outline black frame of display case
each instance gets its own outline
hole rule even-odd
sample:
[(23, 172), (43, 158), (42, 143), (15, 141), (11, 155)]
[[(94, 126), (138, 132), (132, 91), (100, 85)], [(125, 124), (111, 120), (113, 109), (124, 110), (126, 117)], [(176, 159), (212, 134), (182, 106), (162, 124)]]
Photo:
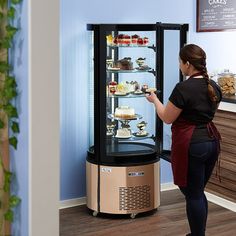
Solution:
[[(94, 112), (95, 116), (94, 123), (94, 145), (88, 152), (88, 159), (91, 163), (93, 158), (92, 156), (95, 155), (95, 163), (99, 165), (104, 164), (117, 166), (115, 165), (119, 163), (103, 163), (100, 158), (106, 156), (106, 121), (107, 117), (106, 106), (106, 86), (104, 86), (106, 83), (106, 58), (107, 56), (106, 33), (110, 31), (120, 32), (121, 31), (156, 31), (156, 44), (154, 50), (156, 50), (156, 64), (155, 73), (156, 81), (156, 88), (162, 92), (157, 95), (162, 103), (163, 101), (163, 89), (164, 83), (163, 79), (164, 73), (164, 30), (180, 30), (180, 49), (186, 44), (187, 38), (188, 24), (171, 24), (158, 22), (155, 24), (87, 24), (87, 30), (94, 32)], [(157, 152), (156, 159), (159, 157), (169, 161), (169, 157), (162, 156), (162, 153), (168, 153), (168, 151), (163, 149), (163, 122), (157, 117), (156, 119), (155, 144), (158, 149)], [(179, 81), (183, 81), (183, 76), (181, 72), (179, 74)]]
[(223, 95), (222, 100), (222, 102), (232, 103), (236, 104), (236, 95)]

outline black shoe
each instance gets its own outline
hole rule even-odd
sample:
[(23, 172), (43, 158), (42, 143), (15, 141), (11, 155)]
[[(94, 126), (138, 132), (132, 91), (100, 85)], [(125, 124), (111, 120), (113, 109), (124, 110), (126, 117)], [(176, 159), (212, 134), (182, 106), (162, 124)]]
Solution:
[(187, 236), (191, 236), (191, 233), (187, 234), (185, 235)]

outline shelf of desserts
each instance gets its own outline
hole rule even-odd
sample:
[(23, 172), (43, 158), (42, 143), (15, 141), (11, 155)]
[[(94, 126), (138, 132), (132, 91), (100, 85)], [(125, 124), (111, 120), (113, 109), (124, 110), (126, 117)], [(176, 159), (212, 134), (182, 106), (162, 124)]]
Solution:
[(150, 138), (154, 139), (154, 136), (149, 134), (145, 129), (147, 125), (147, 122), (143, 121), (137, 123), (136, 128), (137, 126), (137, 131), (133, 132), (130, 127), (130, 125), (126, 123), (122, 123), (120, 128), (119, 128), (116, 130), (115, 131), (116, 124), (114, 121), (107, 124), (107, 133), (106, 133), (108, 138), (119, 139), (123, 139), (127, 140), (132, 141)]
[[(138, 130), (134, 132), (132, 131), (130, 126), (130, 122), (135, 120), (139, 120), (143, 118), (141, 115), (135, 113), (135, 109), (128, 106), (121, 106), (116, 108), (114, 114), (108, 114), (108, 118), (112, 121), (107, 124), (107, 136), (112, 138), (119, 139), (125, 139), (134, 140), (146, 138), (153, 138), (145, 129), (147, 125), (147, 122), (143, 121), (139, 122), (136, 126)], [(120, 121), (120, 126), (121, 127), (116, 130), (115, 129), (116, 125), (116, 121)]]
[(138, 64), (136, 65), (138, 66), (134, 67), (131, 57), (123, 57), (125, 58), (115, 61), (109, 57), (106, 61), (107, 68), (107, 72), (118, 73), (133, 73), (148, 72), (155, 73), (153, 69), (151, 68), (146, 64), (145, 63), (146, 58), (139, 57), (139, 58), (134, 61)]
[(146, 84), (141, 85), (136, 81), (129, 81), (118, 83), (116, 81), (112, 81), (108, 84), (107, 89), (107, 96), (110, 97), (129, 98), (145, 97), (145, 94), (150, 94), (151, 92), (160, 93), (160, 91), (157, 91), (157, 89), (153, 87), (150, 87)]
[(147, 37), (142, 37), (136, 34), (131, 36), (126, 34), (118, 34), (118, 35), (113, 37), (111, 34), (107, 36), (106, 35), (107, 45), (107, 46), (112, 47), (148, 47), (149, 45), (149, 38)]

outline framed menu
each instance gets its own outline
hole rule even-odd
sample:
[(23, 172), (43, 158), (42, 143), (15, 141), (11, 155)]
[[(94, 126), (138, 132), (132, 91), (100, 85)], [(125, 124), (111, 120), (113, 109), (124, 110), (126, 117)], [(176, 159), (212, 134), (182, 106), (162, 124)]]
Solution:
[(197, 32), (208, 32), (217, 31), (236, 30), (236, 0), (197, 0)]

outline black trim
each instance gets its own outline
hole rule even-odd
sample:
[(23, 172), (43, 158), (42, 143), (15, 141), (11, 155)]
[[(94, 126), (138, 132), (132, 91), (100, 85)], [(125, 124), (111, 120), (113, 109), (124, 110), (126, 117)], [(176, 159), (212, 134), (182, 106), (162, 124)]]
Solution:
[(226, 98), (228, 97), (224, 97), (222, 98), (222, 102), (224, 102), (232, 103), (236, 104), (236, 96), (233, 97), (235, 98), (229, 98), (231, 97)]
[[(106, 156), (98, 163), (96, 160), (96, 156), (94, 152), (94, 146), (90, 147), (88, 152), (87, 159), (90, 163), (103, 165), (110, 166), (137, 166), (145, 164), (155, 163), (155, 162), (159, 161), (160, 158), (155, 149), (155, 146), (149, 144), (141, 143), (136, 143), (124, 142), (117, 145), (115, 145), (116, 149), (123, 146), (125, 147), (125, 154), (112, 150), (112, 152), (108, 152)], [(131, 150), (128, 146), (132, 146)]]
[[(156, 85), (158, 90), (163, 91), (164, 85), (164, 39), (164, 34), (163, 25), (159, 22), (157, 22), (156, 25), (157, 30), (156, 33), (156, 44), (157, 49), (156, 58), (156, 68), (157, 72), (156, 81)], [(160, 134), (155, 136), (157, 137), (156, 141), (156, 144), (159, 150), (158, 149), (158, 153), (161, 153), (163, 148), (163, 123), (159, 117), (157, 115), (156, 122), (156, 134)], [(163, 103), (163, 92), (157, 95), (160, 95), (158, 96), (161, 102)], [(159, 142), (159, 146), (158, 144)]]
[(156, 24), (88, 24), (87, 26), (87, 30), (95, 31), (97, 30), (102, 26), (108, 31), (154, 31), (156, 30), (155, 25)]
[(169, 162), (171, 162), (171, 151), (167, 150), (163, 150), (161, 154), (160, 153), (160, 158), (165, 160)]

